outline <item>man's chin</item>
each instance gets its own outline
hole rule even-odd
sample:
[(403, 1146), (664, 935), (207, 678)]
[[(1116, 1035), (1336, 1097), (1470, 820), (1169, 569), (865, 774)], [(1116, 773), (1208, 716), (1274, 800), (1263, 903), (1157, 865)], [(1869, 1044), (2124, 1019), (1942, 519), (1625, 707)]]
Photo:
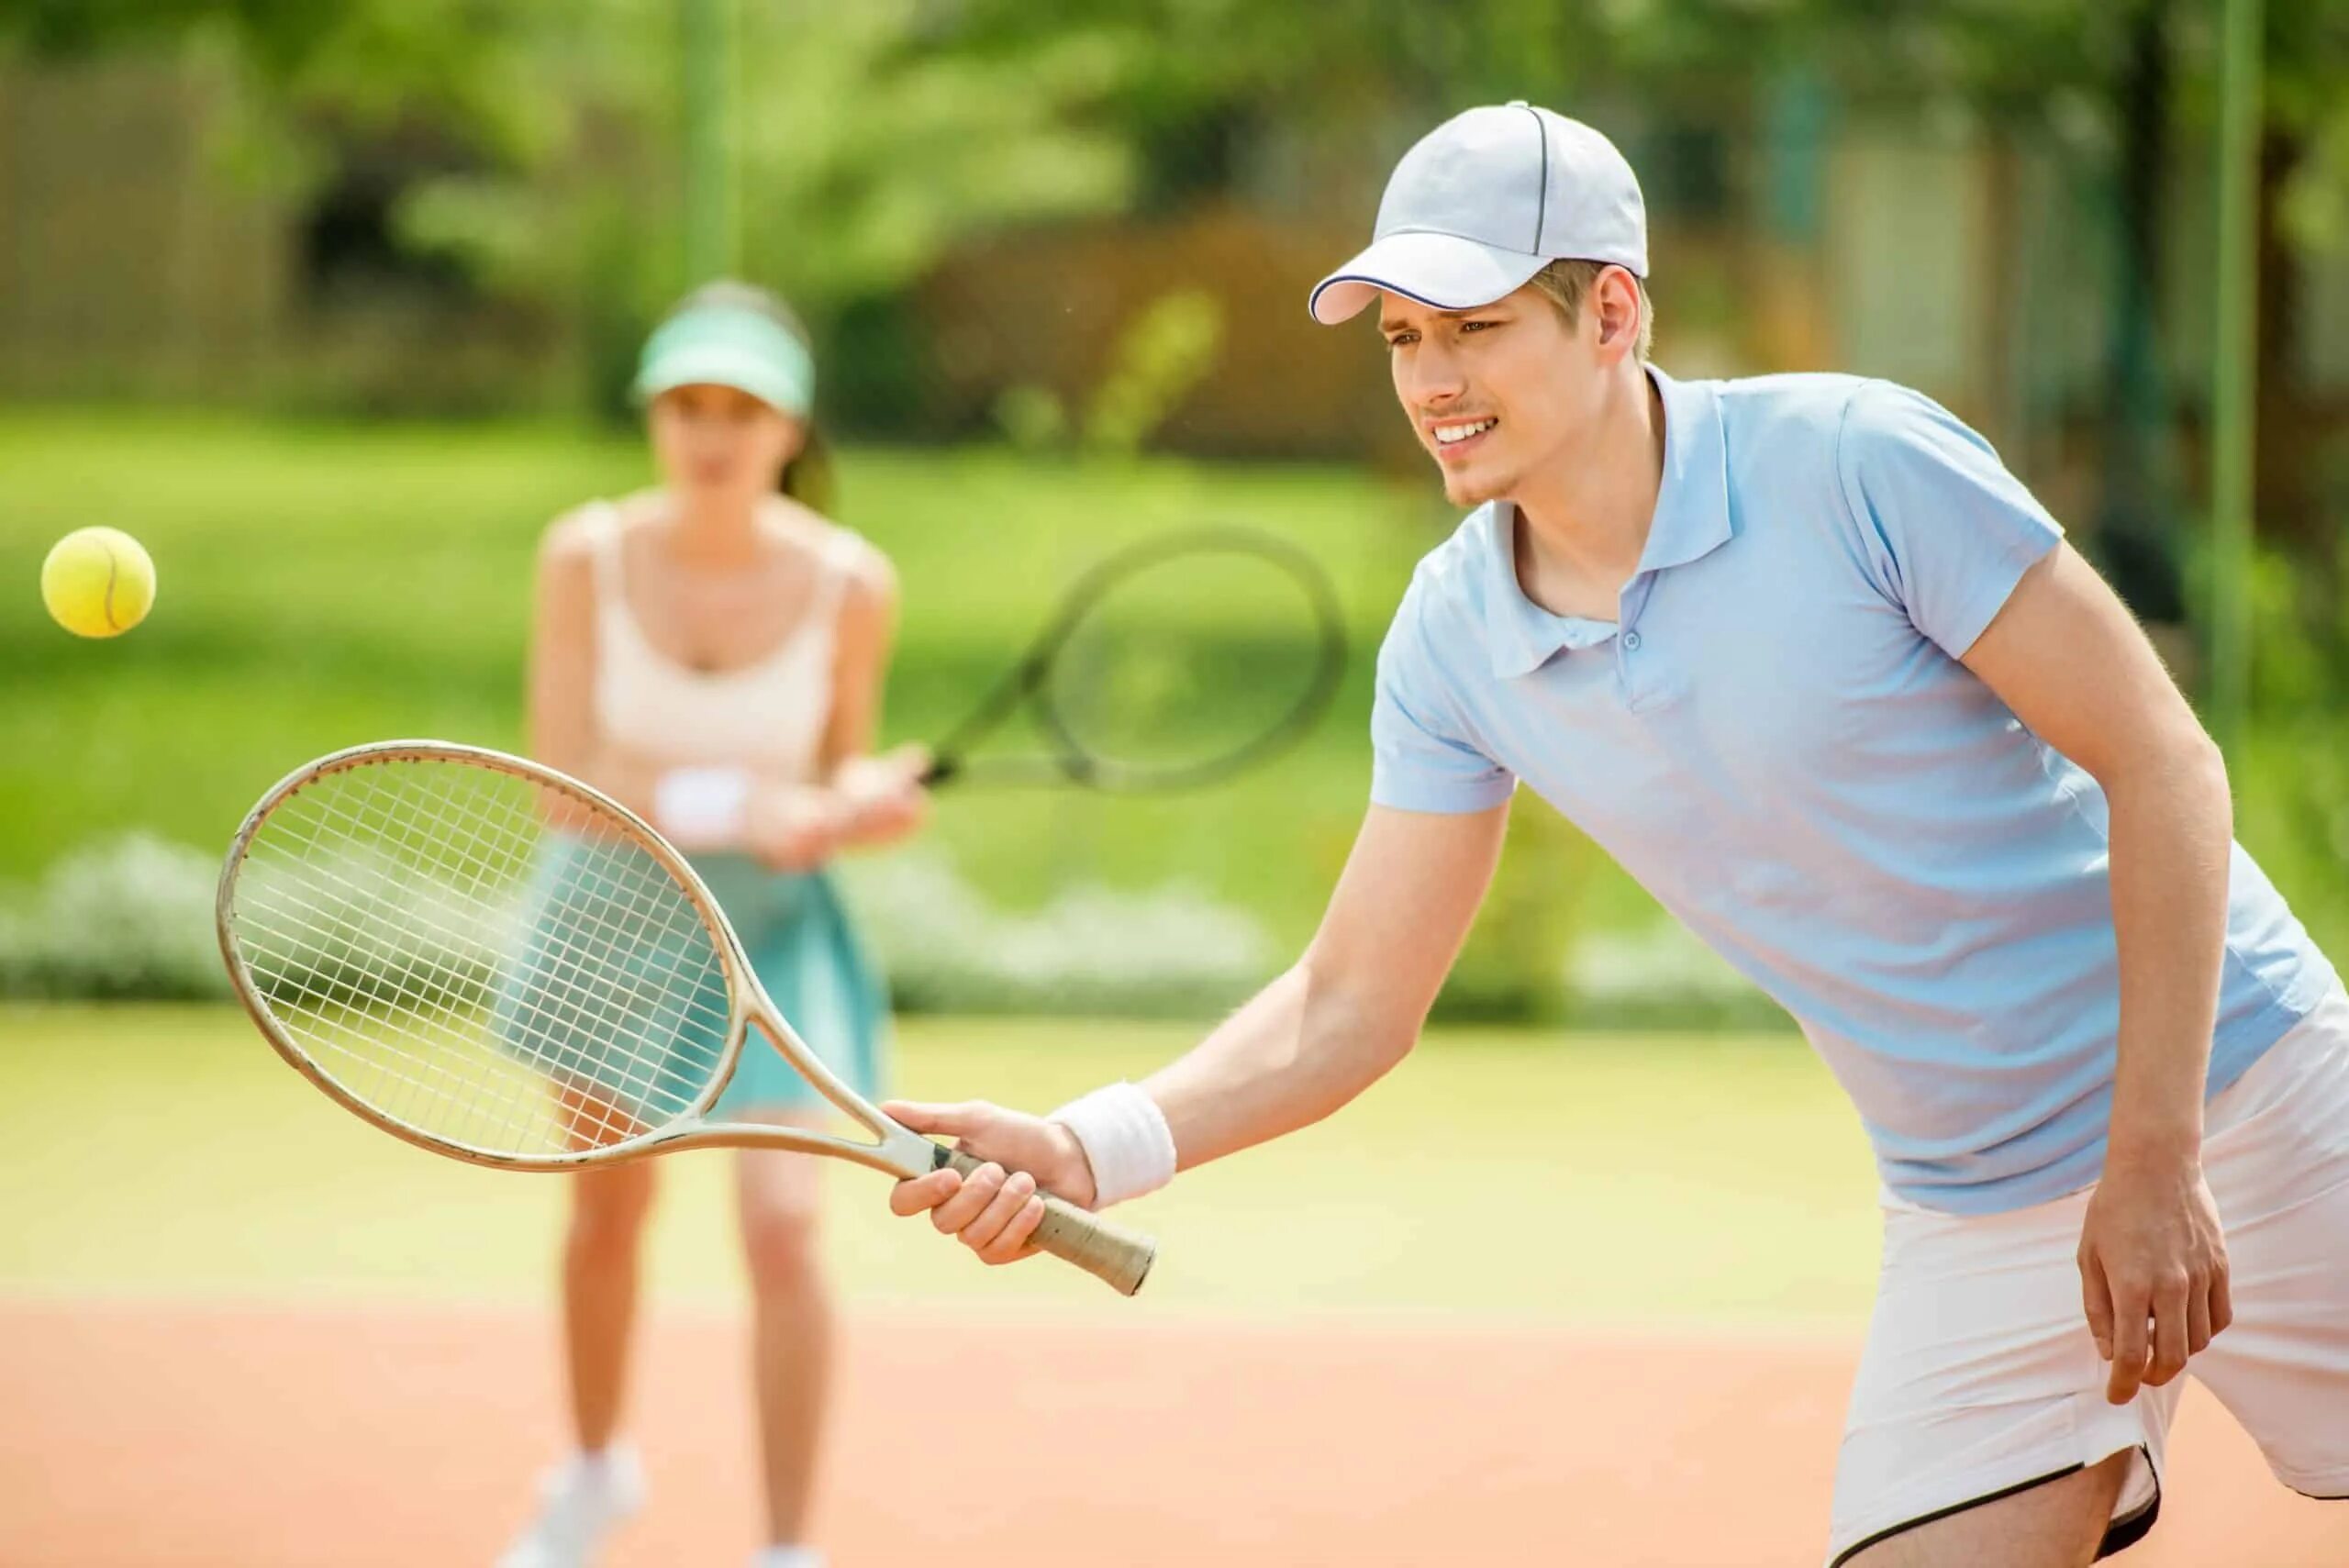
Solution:
[(1448, 504), (1458, 507), (1470, 508), (1483, 505), (1507, 494), (1507, 484), (1488, 473), (1471, 470), (1466, 472), (1445, 472), (1442, 477)]

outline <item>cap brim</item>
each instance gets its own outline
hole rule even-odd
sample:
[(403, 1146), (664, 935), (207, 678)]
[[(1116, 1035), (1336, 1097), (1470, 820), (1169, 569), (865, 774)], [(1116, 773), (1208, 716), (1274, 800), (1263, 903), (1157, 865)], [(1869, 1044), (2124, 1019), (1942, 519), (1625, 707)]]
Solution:
[(1312, 315), (1322, 325), (1336, 325), (1358, 314), (1382, 291), (1397, 293), (1438, 309), (1466, 309), (1490, 304), (1523, 285), (1548, 262), (1549, 258), (1491, 246), (1450, 234), (1417, 231), (1393, 234), (1376, 241), (1314, 287), (1308, 305)]
[(662, 355), (643, 369), (633, 387), (638, 399), (647, 401), (684, 385), (708, 384), (730, 387), (758, 398), (789, 417), (804, 417), (810, 405), (809, 390), (781, 371), (771, 357), (730, 343), (684, 344)]

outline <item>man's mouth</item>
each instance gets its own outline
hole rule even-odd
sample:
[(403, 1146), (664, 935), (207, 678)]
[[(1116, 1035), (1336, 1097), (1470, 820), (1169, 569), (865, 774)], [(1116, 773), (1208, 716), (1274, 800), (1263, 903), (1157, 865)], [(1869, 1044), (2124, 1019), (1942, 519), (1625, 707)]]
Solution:
[(1430, 428), (1439, 456), (1444, 459), (1465, 455), (1484, 436), (1497, 426), (1497, 418), (1487, 417), (1483, 418), (1433, 424)]

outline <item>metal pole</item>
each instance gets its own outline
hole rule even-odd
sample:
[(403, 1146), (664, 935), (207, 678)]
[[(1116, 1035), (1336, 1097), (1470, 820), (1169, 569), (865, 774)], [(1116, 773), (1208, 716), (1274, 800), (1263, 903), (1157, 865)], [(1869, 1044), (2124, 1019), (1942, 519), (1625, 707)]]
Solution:
[(684, 258), (688, 287), (739, 272), (740, 250), (738, 180), (737, 28), (739, 0), (680, 0), (684, 152)]
[(2213, 527), (2210, 711), (2217, 737), (2232, 756), (2241, 742), (2249, 706), (2252, 645), (2249, 600), (2255, 494), (2255, 414), (2258, 300), (2259, 165), (2264, 39), (2263, 0), (2223, 0), (2219, 164), (2216, 324), (2212, 410), (2212, 506)]

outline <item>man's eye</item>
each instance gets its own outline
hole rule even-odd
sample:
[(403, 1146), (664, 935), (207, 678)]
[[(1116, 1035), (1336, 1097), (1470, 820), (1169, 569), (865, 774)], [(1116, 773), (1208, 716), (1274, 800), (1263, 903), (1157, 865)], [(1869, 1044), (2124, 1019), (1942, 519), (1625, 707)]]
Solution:
[(1397, 333), (1386, 339), (1390, 349), (1406, 346), (1417, 340), (1417, 334), (1411, 332)]
[(1462, 323), (1460, 328), (1463, 333), (1483, 330), (1501, 325), (1497, 321), (1473, 319)]

